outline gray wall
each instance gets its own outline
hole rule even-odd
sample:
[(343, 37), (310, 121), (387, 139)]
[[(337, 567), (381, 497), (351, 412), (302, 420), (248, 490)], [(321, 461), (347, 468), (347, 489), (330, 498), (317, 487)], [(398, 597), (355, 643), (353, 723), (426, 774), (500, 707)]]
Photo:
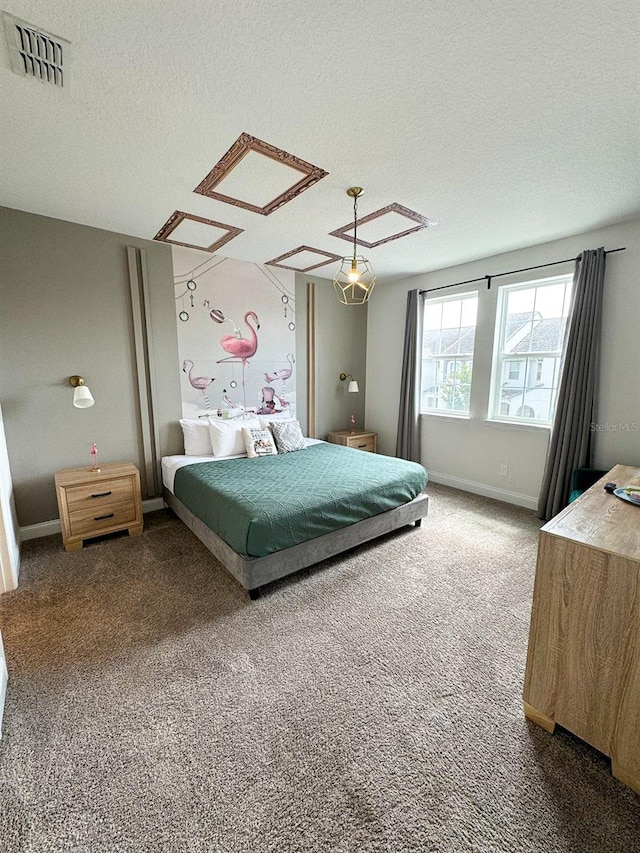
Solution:
[[(181, 410), (171, 250), (170, 246), (0, 207), (0, 390), (19, 524), (25, 526), (58, 518), (52, 473), (61, 468), (89, 464), (90, 443), (97, 442), (101, 462), (131, 460), (144, 472), (126, 247), (131, 246), (146, 250), (151, 302), (151, 323), (156, 373), (155, 382), (162, 454), (182, 453), (182, 437), (178, 422)], [(358, 426), (364, 426), (367, 307), (340, 305), (329, 280), (296, 274), (298, 410), (303, 426), (306, 401), (306, 282), (316, 282), (316, 349), (317, 355), (316, 436), (324, 438), (329, 430), (347, 428), (350, 412), (355, 412)], [(68, 376), (81, 373), (96, 399), (95, 407), (83, 410), (73, 408)], [(352, 373), (359, 383), (360, 394), (350, 394), (337, 377), (342, 371)]]
[[(142, 470), (143, 463), (126, 246), (145, 249), (150, 286), (151, 316), (161, 448), (163, 453), (181, 453), (180, 398), (171, 252), (170, 246), (0, 207), (0, 392), (19, 522), (23, 526), (58, 518), (52, 472), (60, 468), (88, 464), (91, 442), (97, 442), (101, 462), (131, 460)], [(83, 410), (73, 408), (69, 375), (81, 374), (94, 395), (96, 406)]]
[[(583, 249), (627, 247), (625, 252), (607, 256), (606, 268), (600, 373), (596, 421), (601, 426), (595, 437), (595, 465), (607, 469), (618, 463), (640, 466), (640, 283), (640, 224), (637, 220), (474, 262), (378, 286), (368, 307), (367, 379), (386, 389), (387, 406), (381, 408), (370, 394), (367, 400), (367, 420), (370, 427), (379, 431), (382, 453), (394, 453), (402, 357), (406, 292), (412, 288), (427, 289), (491, 274), (577, 256)], [(490, 293), (482, 283), (459, 290), (479, 289), (480, 296), (470, 420), (429, 414), (421, 417), (422, 461), (434, 480), (529, 506), (535, 507), (548, 445), (549, 430), (541, 427), (497, 424), (486, 421), (486, 401), (489, 387), (497, 285), (558, 274), (574, 269), (573, 263), (495, 280)], [(507, 478), (498, 473), (501, 462), (510, 466)]]
[[(329, 431), (349, 428), (349, 417), (352, 412), (356, 415), (356, 428), (369, 427), (365, 422), (367, 306), (345, 306), (339, 302), (330, 280), (304, 274), (296, 274), (296, 326), (298, 405), (298, 413), (305, 433), (307, 428), (305, 413), (308, 391), (306, 387), (307, 307), (307, 282), (315, 282), (316, 398), (316, 422), (315, 437), (324, 439)], [(351, 373), (358, 382), (360, 391), (356, 395), (347, 391), (348, 381), (341, 382), (339, 376), (342, 372)]]

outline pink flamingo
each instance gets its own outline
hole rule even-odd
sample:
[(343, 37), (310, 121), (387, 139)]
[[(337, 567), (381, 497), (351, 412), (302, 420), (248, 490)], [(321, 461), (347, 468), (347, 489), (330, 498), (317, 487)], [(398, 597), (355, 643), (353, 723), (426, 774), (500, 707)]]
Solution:
[[(254, 311), (248, 311), (244, 316), (244, 321), (248, 328), (250, 333), (250, 338), (243, 338), (236, 335), (226, 335), (221, 338), (220, 343), (223, 349), (231, 355), (227, 357), (219, 360), (216, 363), (231, 361), (241, 361), (243, 365), (256, 353), (258, 346), (258, 338), (255, 331), (261, 327), (257, 316)], [(256, 325), (256, 330), (248, 323), (248, 318), (252, 318)]]
[[(240, 337), (240, 332), (236, 329), (236, 335), (225, 335), (220, 339), (220, 343), (223, 349), (231, 355), (223, 359), (218, 360), (217, 363), (228, 362), (242, 362), (243, 407), (246, 409), (246, 400), (245, 367), (249, 359), (256, 353), (258, 346), (258, 338), (256, 332), (260, 327), (259, 319), (254, 311), (247, 311), (243, 319), (250, 332), (250, 338), (244, 338)], [(251, 326), (248, 321), (249, 318), (253, 319), (256, 329)]]
[(266, 382), (272, 382), (278, 379), (284, 382), (291, 377), (293, 370), (293, 365), (295, 361), (294, 355), (290, 353), (285, 357), (289, 363), (289, 368), (283, 368), (275, 371), (271, 374), (266, 373), (264, 374)]
[(187, 367), (188, 365), (188, 379), (191, 386), (197, 390), (201, 390), (205, 399), (205, 407), (210, 410), (211, 407), (208, 395), (208, 386), (216, 379), (211, 377), (198, 376), (196, 377), (192, 376), (194, 362), (188, 358), (183, 361), (183, 372), (187, 373)]

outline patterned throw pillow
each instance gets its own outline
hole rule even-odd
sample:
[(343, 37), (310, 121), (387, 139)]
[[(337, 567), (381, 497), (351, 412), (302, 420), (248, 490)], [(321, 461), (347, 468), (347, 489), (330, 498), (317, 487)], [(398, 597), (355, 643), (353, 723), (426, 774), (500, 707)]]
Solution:
[(275, 447), (272, 434), (268, 429), (243, 427), (242, 432), (244, 437), (244, 441), (248, 457), (253, 458), (270, 455), (276, 455), (278, 451)]
[(277, 450), (279, 454), (306, 449), (306, 443), (301, 430), (299, 422), (293, 418), (292, 420), (276, 421), (270, 423), (270, 428), (275, 440), (277, 446)]

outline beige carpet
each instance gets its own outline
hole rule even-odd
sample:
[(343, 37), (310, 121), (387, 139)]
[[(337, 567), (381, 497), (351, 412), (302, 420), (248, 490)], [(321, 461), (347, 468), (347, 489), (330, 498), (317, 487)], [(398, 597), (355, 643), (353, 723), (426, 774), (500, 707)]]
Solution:
[(253, 603), (182, 524), (168, 512), (147, 516), (144, 536), (97, 540), (79, 553), (65, 554), (58, 536), (25, 543), (20, 589), (0, 598), (0, 618), (10, 673), (0, 760), (0, 849), (2, 853), (163, 851), (231, 853), (403, 853), (465, 851), (480, 853), (634, 853), (640, 850), (640, 798), (611, 777), (607, 759), (562, 730), (552, 737), (522, 718), (521, 697), (538, 526), (533, 513), (433, 485), (430, 514), (420, 529), (410, 528), (276, 583)]

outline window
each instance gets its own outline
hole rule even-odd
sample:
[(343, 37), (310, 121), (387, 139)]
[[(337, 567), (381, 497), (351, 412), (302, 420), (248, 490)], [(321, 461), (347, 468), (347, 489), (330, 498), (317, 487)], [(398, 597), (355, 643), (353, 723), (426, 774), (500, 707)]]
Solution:
[(521, 371), (522, 363), (521, 361), (511, 361), (507, 362), (508, 366), (508, 377), (509, 381), (515, 381), (520, 379), (520, 375)]
[(446, 411), (468, 416), (472, 373), (478, 294), (474, 292), (461, 296), (425, 299), (424, 306), (424, 325), (421, 382), (421, 412)]
[(562, 276), (522, 284), (499, 287), (491, 394), (490, 417), (494, 419), (549, 425), (553, 419), (560, 376), (560, 369), (570, 301), (571, 276)]
[(535, 417), (535, 413), (533, 407), (526, 405), (518, 408), (516, 415), (517, 417), (522, 418), (531, 419)]

